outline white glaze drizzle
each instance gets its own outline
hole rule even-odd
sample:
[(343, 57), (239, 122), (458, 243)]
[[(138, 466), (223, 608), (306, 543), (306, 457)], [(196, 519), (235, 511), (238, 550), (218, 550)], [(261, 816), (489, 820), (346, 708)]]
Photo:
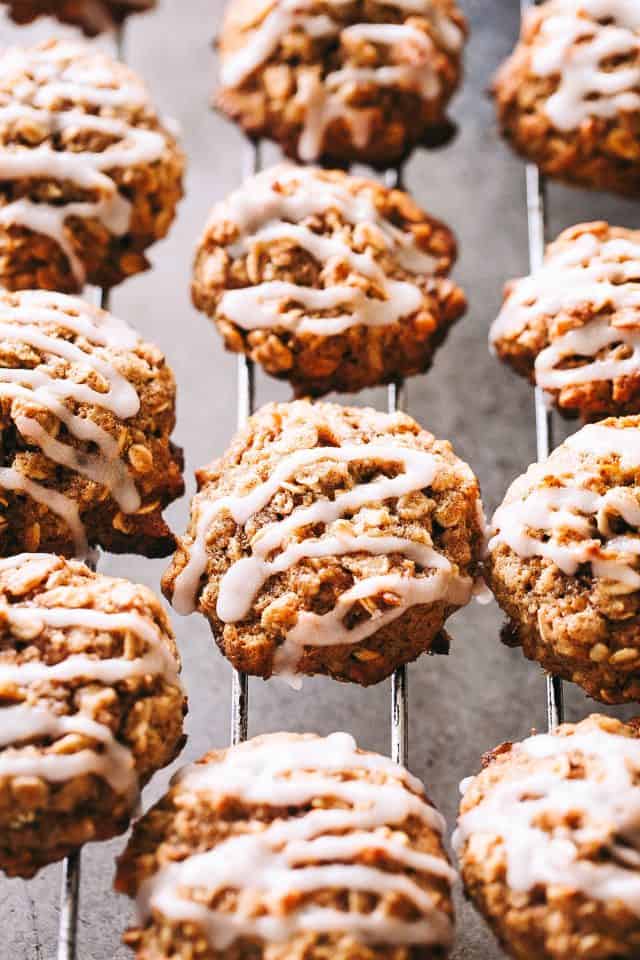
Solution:
[[(539, 40), (533, 47), (531, 62), (532, 73), (542, 77), (560, 76), (558, 90), (545, 102), (544, 109), (556, 128), (563, 131), (574, 130), (591, 117), (611, 117), (621, 112), (637, 112), (640, 108), (640, 66), (618, 66), (613, 71), (603, 69), (603, 63), (612, 58), (628, 56), (637, 57), (640, 47), (640, 8), (634, 0), (555, 0), (540, 27)], [(597, 22), (609, 18), (613, 21), (606, 24)]]
[[(403, 471), (392, 477), (381, 476), (327, 499), (320, 499), (311, 504), (295, 508), (290, 515), (261, 529), (251, 544), (252, 555), (233, 564), (220, 582), (216, 613), (223, 622), (236, 622), (247, 617), (258, 593), (270, 577), (287, 570), (305, 558), (366, 554), (378, 556), (397, 555), (425, 571), (427, 575), (395, 574), (363, 578), (341, 596), (333, 611), (321, 617), (309, 612), (299, 612), (297, 622), (278, 649), (273, 670), (281, 674), (293, 673), (305, 646), (358, 643), (417, 604), (442, 601), (461, 606), (469, 601), (472, 591), (472, 579), (460, 575), (446, 557), (436, 551), (430, 541), (418, 542), (395, 536), (372, 536), (367, 533), (367, 508), (431, 486), (439, 469), (438, 459), (433, 454), (387, 442), (301, 449), (285, 457), (266, 480), (245, 494), (231, 495), (200, 505), (195, 536), (188, 549), (189, 560), (175, 581), (172, 603), (177, 611), (185, 615), (196, 608), (199, 583), (207, 568), (207, 536), (217, 515), (228, 513), (241, 528), (267, 505), (275, 494), (308, 465), (325, 461), (348, 464), (365, 461), (402, 465)], [(392, 601), (388, 609), (370, 617), (351, 630), (342, 621), (360, 600), (386, 596)], [(304, 530), (324, 525), (324, 535), (304, 537)], [(345, 530), (339, 521), (349, 515), (353, 529)]]
[[(23, 413), (15, 413), (14, 419), (17, 429), (28, 442), (40, 448), (49, 459), (82, 475), (107, 488), (124, 513), (133, 513), (138, 509), (141, 501), (133, 478), (119, 450), (117, 440), (92, 420), (72, 413), (64, 401), (70, 400), (90, 404), (125, 419), (135, 416), (141, 407), (137, 391), (112, 362), (101, 355), (101, 346), (120, 351), (132, 349), (138, 341), (135, 332), (121, 321), (76, 298), (44, 291), (33, 291), (20, 294), (18, 303), (0, 299), (0, 340), (22, 343), (42, 352), (47, 359), (58, 358), (87, 373), (94, 373), (108, 386), (104, 393), (70, 376), (55, 376), (43, 363), (34, 368), (0, 367), (0, 398), (9, 398), (52, 413), (75, 439), (95, 445), (98, 452), (90, 454), (66, 444), (48, 433), (36, 419)], [(0, 473), (0, 488), (24, 492), (37, 501), (46, 505), (64, 520), (73, 536), (76, 552), (80, 557), (86, 553), (87, 541), (77, 504), (72, 499), (21, 474), (13, 468), (1, 468)], [(93, 349), (89, 352), (58, 333), (50, 332), (50, 326), (56, 326), (88, 342)]]
[[(488, 546), (490, 551), (504, 543), (522, 558), (539, 557), (548, 559), (567, 575), (574, 575), (580, 565), (590, 564), (594, 578), (615, 581), (629, 592), (640, 589), (640, 570), (636, 569), (640, 545), (640, 537), (616, 536), (612, 530), (611, 516), (619, 516), (633, 529), (640, 530), (640, 499), (637, 486), (612, 487), (605, 493), (598, 493), (594, 486), (598, 476), (598, 467), (577, 458), (588, 455), (601, 459), (616, 459), (624, 471), (640, 468), (640, 428), (620, 428), (596, 424), (587, 426), (571, 437), (546, 462), (535, 465), (514, 484), (505, 502), (495, 513), (492, 523), (494, 535)], [(554, 485), (540, 485), (548, 476), (557, 479)]]
[[(295, 99), (305, 107), (305, 122), (298, 149), (301, 159), (306, 162), (314, 161), (321, 155), (325, 130), (335, 117), (345, 117), (349, 123), (354, 144), (364, 149), (371, 134), (369, 111), (348, 105), (345, 98), (352, 84), (366, 84), (412, 90), (429, 100), (435, 99), (440, 93), (440, 83), (434, 62), (438, 54), (431, 35), (411, 24), (361, 23), (345, 26), (331, 15), (312, 14), (313, 0), (277, 0), (260, 24), (247, 34), (238, 50), (223, 57), (220, 80), (225, 87), (241, 87), (259, 67), (269, 60), (285, 35), (292, 31), (300, 31), (314, 38), (336, 37), (344, 50), (345, 66), (322, 77), (300, 71)], [(429, 0), (390, 0), (389, 4), (404, 15), (414, 15), (427, 20), (439, 45), (452, 54), (461, 51), (464, 36), (457, 24)], [(366, 69), (349, 65), (349, 42), (357, 39), (398, 50), (399, 63)], [(344, 0), (329, 0), (329, 6), (338, 8), (344, 4)]]
[[(633, 738), (610, 734), (596, 727), (565, 736), (547, 735), (535, 736), (512, 748), (516, 755), (523, 753), (537, 761), (579, 754), (597, 761), (598, 771), (585, 778), (567, 777), (564, 764), (536, 770), (525, 776), (499, 782), (491, 787), (485, 799), (460, 817), (458, 830), (454, 836), (454, 845), (461, 853), (468, 840), (478, 835), (499, 837), (507, 859), (507, 883), (513, 891), (530, 891), (538, 884), (558, 886), (607, 903), (621, 902), (636, 915), (640, 915), (640, 884), (638, 839), (640, 827), (640, 787), (633, 784), (632, 771), (640, 769), (640, 742)], [(610, 850), (615, 859), (597, 860), (579, 859), (579, 845), (599, 843)], [(548, 816), (568, 814), (576, 817), (578, 825), (571, 829), (564, 826), (548, 833), (538, 825)], [(465, 781), (465, 793), (474, 780)]]
[[(109, 727), (80, 712), (69, 715), (58, 715), (46, 707), (24, 703), (18, 706), (0, 708), (0, 777), (37, 776), (56, 784), (80, 776), (94, 774), (104, 779), (117, 792), (133, 798), (137, 795), (138, 782), (133, 755), (129, 749), (118, 741)], [(131, 633), (143, 640), (147, 650), (141, 657), (129, 660), (124, 656), (102, 659), (86, 654), (72, 654), (54, 665), (38, 660), (25, 660), (21, 664), (0, 659), (0, 688), (27, 688), (42, 684), (88, 681), (111, 686), (141, 676), (162, 676), (171, 684), (180, 687), (178, 667), (159, 628), (152, 619), (135, 612), (108, 613), (91, 609), (1, 603), (0, 613), (5, 631), (17, 630), (19, 637), (37, 636), (45, 629), (67, 631), (80, 629), (111, 633)], [(0, 562), (0, 571), (14, 570), (19, 577), (24, 572), (36, 581), (43, 581), (58, 565), (57, 558), (39, 554), (23, 554)], [(46, 738), (59, 739), (75, 734), (96, 741), (97, 745), (68, 753), (48, 752), (27, 746), (30, 742)], [(115, 584), (114, 598), (122, 585)]]
[[(344, 803), (343, 808), (315, 808), (289, 819), (278, 818), (263, 831), (231, 838), (210, 850), (161, 869), (141, 890), (138, 909), (144, 919), (152, 909), (175, 921), (193, 921), (203, 928), (212, 947), (225, 950), (242, 935), (282, 943), (303, 931), (328, 932), (348, 929), (368, 943), (417, 944), (450, 943), (452, 931), (450, 920), (412, 876), (352, 862), (364, 851), (379, 850), (401, 868), (444, 878), (450, 885), (456, 876), (445, 860), (415, 851), (393, 837), (389, 828), (400, 827), (410, 815), (441, 833), (445, 824), (439, 814), (425, 802), (421, 785), (402, 768), (383, 757), (358, 753), (353, 738), (346, 734), (334, 734), (325, 739), (290, 740), (285, 734), (253, 740), (229, 751), (219, 763), (193, 765), (179, 777), (180, 788), (236, 797), (242, 802), (281, 807), (308, 804), (321, 797)], [(420, 916), (416, 921), (399, 920), (385, 913), (381, 905), (367, 914), (302, 904), (284, 909), (280, 906), (290, 892), (312, 893), (327, 888), (364, 891), (382, 896), (393, 891), (412, 901)], [(233, 914), (207, 908), (188, 899), (191, 888), (205, 888), (211, 895), (228, 887), (238, 891), (239, 903)], [(377, 770), (393, 779), (384, 783), (338, 779), (341, 770)], [(272, 908), (257, 917), (250, 906), (267, 898)]]
[[(167, 143), (163, 133), (134, 126), (120, 117), (99, 116), (83, 111), (82, 107), (113, 109), (127, 105), (142, 107), (149, 102), (143, 86), (130, 79), (126, 85), (119, 83), (106, 57), (96, 62), (90, 48), (83, 44), (67, 41), (48, 48), (23, 49), (15, 48), (5, 52), (0, 60), (0, 81), (22, 76), (12, 91), (12, 102), (0, 107), (0, 129), (27, 123), (37, 124), (51, 137), (73, 130), (103, 133), (116, 140), (101, 152), (57, 150), (45, 142), (35, 147), (5, 146), (0, 150), (0, 180), (17, 181), (27, 178), (43, 178), (69, 182), (78, 188), (93, 193), (93, 198), (64, 204), (21, 198), (0, 208), (0, 224), (21, 226), (50, 237), (60, 246), (79, 285), (85, 283), (85, 270), (81, 259), (75, 251), (66, 226), (68, 218), (98, 219), (113, 235), (122, 236), (129, 230), (132, 209), (130, 201), (121, 193), (108, 172), (119, 168), (152, 163), (160, 158)], [(70, 102), (71, 106), (59, 106), (64, 101)]]
[[(355, 325), (377, 326), (393, 324), (417, 312), (423, 300), (419, 282), (424, 275), (434, 275), (435, 259), (419, 248), (412, 234), (401, 230), (383, 218), (366, 189), (354, 194), (343, 184), (325, 180), (317, 170), (280, 165), (253, 178), (213, 212), (213, 222), (230, 221), (238, 226), (241, 238), (228, 249), (231, 256), (238, 257), (256, 252), (282, 239), (309, 253), (322, 267), (320, 279), (324, 286), (316, 288), (280, 281), (266, 281), (256, 285), (224, 292), (217, 312), (246, 330), (276, 326), (300, 332), (327, 336), (338, 334)], [(389, 279), (370, 251), (358, 253), (336, 233), (330, 236), (319, 234), (300, 221), (335, 210), (351, 225), (366, 224), (375, 230), (377, 238), (405, 270), (416, 275), (415, 282)], [(344, 264), (356, 276), (370, 279), (377, 295), (366, 294), (358, 283), (336, 282), (330, 278), (337, 264)], [(339, 316), (308, 316), (309, 312), (324, 312), (340, 310)]]
[[(491, 331), (492, 342), (525, 335), (528, 327), (534, 328), (547, 317), (554, 319), (564, 313), (591, 311), (596, 319), (555, 336), (548, 347), (538, 354), (535, 364), (536, 383), (547, 391), (558, 390), (568, 386), (640, 374), (640, 243), (620, 237), (601, 241), (595, 233), (585, 233), (570, 242), (551, 249), (542, 268), (514, 284)], [(561, 362), (580, 357), (581, 365), (561, 368)], [(609, 316), (595, 316), (608, 308)]]

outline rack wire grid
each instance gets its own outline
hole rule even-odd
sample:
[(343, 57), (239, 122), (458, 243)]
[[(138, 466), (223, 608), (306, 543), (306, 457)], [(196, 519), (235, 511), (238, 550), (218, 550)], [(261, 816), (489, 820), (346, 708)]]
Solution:
[[(77, 932), (79, 912), (81, 857), (79, 852), (64, 860), (62, 886), (57, 960), (77, 960)], [(530, 268), (532, 273), (542, 265), (547, 237), (547, 205), (545, 180), (536, 165), (529, 163), (526, 167), (526, 196)], [(394, 672), (391, 682), (391, 755), (394, 761), (407, 765), (409, 753), (409, 705), (408, 668), (404, 665)], [(249, 712), (249, 679), (247, 674), (234, 670), (232, 676), (230, 741), (233, 746), (247, 739)], [(251, 360), (241, 354), (237, 364), (237, 422), (240, 429), (254, 412), (256, 391), (255, 368)], [(535, 423), (538, 460), (547, 459), (553, 445), (553, 411), (547, 407), (542, 389), (535, 388)], [(564, 720), (563, 683), (558, 677), (548, 675), (546, 680), (547, 718), (548, 730), (554, 730)], [(387, 391), (387, 410), (391, 413), (407, 409), (407, 389), (405, 381), (389, 384)], [(260, 142), (251, 142), (246, 145), (244, 172), (247, 177), (262, 170), (262, 151)], [(384, 175), (384, 183), (391, 188), (402, 186), (402, 167), (388, 169)], [(124, 30), (116, 32), (115, 45), (119, 59), (124, 59)], [(109, 306), (109, 290), (98, 291), (99, 304), (106, 310)], [(522, 16), (539, 0), (521, 0)], [(98, 556), (93, 556), (89, 564), (95, 569)]]

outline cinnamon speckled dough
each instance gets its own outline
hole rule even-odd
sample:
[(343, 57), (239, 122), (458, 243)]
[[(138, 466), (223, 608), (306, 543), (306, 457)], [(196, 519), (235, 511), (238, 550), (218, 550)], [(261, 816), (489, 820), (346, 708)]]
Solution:
[(140, 79), (130, 70), (85, 41), (49, 41), (32, 48), (7, 48), (0, 56), (0, 281), (9, 289), (42, 288), (78, 293), (86, 283), (108, 288), (148, 267), (145, 250), (167, 233), (182, 193), (183, 156), (174, 136), (161, 122)]
[(598, 222), (578, 225), (566, 230), (548, 247), (544, 264), (540, 270), (507, 286), (503, 308), (492, 329), (491, 339), (498, 356), (518, 373), (544, 389), (549, 398), (565, 416), (578, 414), (587, 421), (608, 416), (640, 413), (640, 232)]
[(38, 17), (43, 15), (54, 16), (62, 22), (81, 27), (91, 37), (122, 23), (129, 15), (150, 10), (156, 5), (154, 0), (3, 0), (4, 6), (8, 7), (9, 14), (14, 21), (20, 24), (30, 23)]
[(11, 876), (31, 877), (40, 867), (62, 858), (88, 841), (105, 840), (125, 830), (137, 804), (139, 790), (155, 772), (169, 763), (181, 749), (186, 701), (178, 679), (179, 660), (169, 621), (157, 597), (148, 588), (91, 572), (84, 564), (45, 554), (28, 554), (0, 562), (0, 868)]
[(640, 193), (640, 8), (634, 3), (619, 4), (613, 0), (547, 0), (526, 13), (519, 44), (497, 74), (493, 88), (502, 133), (518, 152), (537, 163), (545, 174), (573, 184), (635, 196)]
[(404, 413), (389, 415), (366, 409), (300, 401), (263, 407), (236, 438), (225, 455), (197, 474), (199, 490), (192, 503), (191, 522), (162, 584), (177, 611), (185, 614), (197, 608), (210, 622), (219, 647), (236, 668), (260, 676), (320, 673), (366, 685), (383, 680), (397, 667), (425, 652), (446, 652), (449, 643), (442, 627), (450, 614), (469, 601), (482, 550), (483, 526), (478, 484), (470, 468), (455, 456), (449, 443), (437, 440)]
[(132, 329), (113, 316), (76, 298), (42, 291), (0, 294), (0, 433), (2, 440), (2, 463), (0, 467), (0, 554), (6, 556), (28, 549), (82, 555), (90, 544), (118, 553), (128, 552), (161, 557), (173, 549), (174, 539), (162, 516), (163, 508), (183, 493), (182, 452), (170, 440), (175, 423), (175, 380), (159, 348), (141, 341)]
[(552, 453), (548, 460), (534, 465), (512, 485), (492, 522), (494, 537), (490, 542), (486, 568), (488, 582), (509, 621), (503, 639), (510, 645), (521, 645), (525, 656), (539, 662), (547, 671), (578, 683), (592, 697), (608, 704), (640, 700), (640, 416), (606, 420), (583, 428)]
[[(466, 893), (490, 925), (508, 955), (519, 960), (634, 960), (640, 953), (640, 915), (630, 902), (638, 885), (637, 833), (639, 824), (640, 752), (637, 721), (628, 724), (596, 714), (578, 724), (564, 724), (551, 736), (534, 737), (521, 744), (503, 744), (485, 758), (483, 771), (465, 785), (457, 841)], [(612, 869), (615, 877), (607, 888), (606, 872)]]
[(448, 865), (441, 838), (443, 821), (426, 798), (420, 782), (386, 758), (358, 750), (348, 734), (334, 734), (328, 737), (284, 733), (262, 736), (228, 750), (212, 751), (175, 778), (168, 794), (137, 823), (127, 849), (119, 861), (115, 888), (138, 899), (143, 916), (124, 936), (139, 960), (239, 957), (319, 960), (330, 955), (344, 960), (441, 960), (448, 955), (452, 931), (451, 883), (456, 876)]
[(273, 375), (291, 382), (296, 395), (320, 395), (333, 390), (349, 392), (427, 371), (451, 325), (463, 314), (467, 305), (462, 291), (447, 277), (457, 255), (452, 231), (419, 208), (404, 191), (388, 189), (377, 182), (336, 172), (281, 164), (250, 179), (224, 202), (215, 206), (197, 250), (192, 291), (195, 305), (215, 320), (229, 350), (246, 353)]
[(339, 4), (317, 0), (230, 0), (220, 36), (221, 86), (216, 97), (217, 105), (252, 137), (268, 137), (278, 142), (286, 154), (296, 159), (342, 165), (359, 162), (381, 167), (398, 164), (416, 144), (445, 136), (447, 104), (460, 83), (467, 24), (455, 0), (386, 0), (351, 0)]

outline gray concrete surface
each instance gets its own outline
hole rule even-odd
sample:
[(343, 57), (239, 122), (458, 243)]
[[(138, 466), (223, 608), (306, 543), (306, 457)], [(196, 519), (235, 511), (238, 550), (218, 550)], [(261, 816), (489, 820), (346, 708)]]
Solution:
[[(434, 432), (451, 440), (480, 476), (487, 510), (495, 507), (510, 481), (535, 457), (531, 390), (490, 358), (485, 339), (506, 279), (524, 272), (527, 265), (523, 167), (499, 142), (485, 91), (492, 71), (514, 43), (518, 22), (518, 0), (462, 0), (472, 26), (465, 87), (453, 106), (461, 135), (444, 151), (416, 156), (408, 170), (407, 183), (423, 204), (457, 229), (461, 252), (457, 277), (469, 294), (470, 310), (440, 353), (432, 373), (410, 384), (410, 411)], [(207, 100), (215, 69), (211, 42), (221, 13), (223, 0), (161, 0), (158, 12), (131, 25), (126, 41), (129, 61), (144, 75), (163, 110), (181, 123), (189, 164), (187, 194), (170, 237), (152, 252), (153, 270), (116, 291), (113, 308), (165, 351), (176, 371), (179, 388), (178, 441), (185, 445), (190, 493), (193, 469), (223, 449), (234, 428), (235, 360), (224, 353), (213, 329), (190, 306), (188, 288), (192, 251), (209, 205), (239, 183), (242, 139), (225, 121), (209, 112)], [(481, 753), (505, 739), (521, 737), (544, 722), (544, 679), (538, 668), (498, 643), (501, 616), (495, 606), (472, 605), (454, 618), (449, 628), (455, 640), (450, 658), (424, 659), (410, 668), (412, 770), (426, 781), (429, 792), (452, 824), (455, 814), (459, 779), (477, 769)], [(389, 748), (389, 684), (363, 691), (321, 680), (307, 681), (299, 694), (278, 683), (251, 682), (251, 733), (276, 730), (353, 731), (363, 746), (384, 752)], [(174, 617), (190, 698), (189, 741), (179, 763), (193, 759), (210, 747), (225, 744), (228, 734), (230, 669), (212, 645), (206, 624), (197, 615), (186, 620)], [(0, 957), (15, 960), (51, 960), (55, 953), (60, 868), (54, 865), (31, 883), (0, 880)], [(124, 960), (128, 955), (119, 937), (131, 913), (129, 903), (111, 892), (114, 859), (125, 843), (123, 839), (87, 849), (84, 856), (79, 960)], [(638, 207), (611, 198), (555, 187), (551, 190), (553, 232), (580, 220), (604, 217), (628, 226), (638, 226)], [(469, 907), (460, 902), (456, 960), (493, 960), (501, 954)], [(164, 563), (105, 556), (101, 569), (157, 587)], [(286, 388), (260, 377), (259, 402), (287, 396)], [(568, 716), (580, 719), (591, 707), (576, 690), (568, 693)], [(166, 788), (170, 770), (155, 778), (143, 797), (144, 810)], [(188, 497), (169, 511), (176, 530), (183, 530), (188, 508)], [(357, 398), (381, 406), (385, 398), (381, 389)], [(20, 39), (47, 34), (48, 25), (19, 32)], [(19, 34), (2, 24), (1, 40)]]

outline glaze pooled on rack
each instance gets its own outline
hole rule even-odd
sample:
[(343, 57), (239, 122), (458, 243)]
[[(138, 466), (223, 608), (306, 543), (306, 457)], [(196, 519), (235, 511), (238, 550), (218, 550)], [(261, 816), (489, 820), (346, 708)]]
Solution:
[(519, 151), (537, 163), (546, 174), (580, 184), (635, 195), (640, 192), (640, 150), (637, 133), (640, 116), (640, 7), (631, 0), (547, 0), (528, 12), (524, 20), (520, 42), (515, 51), (499, 71), (494, 88), (500, 121), (505, 135)]
[(423, 651), (439, 649), (438, 635), (448, 614), (469, 601), (484, 538), (478, 484), (469, 468), (454, 456), (449, 445), (435, 440), (407, 416), (300, 401), (267, 406), (254, 416), (223, 458), (198, 474), (199, 492), (193, 500), (191, 525), (164, 580), (164, 590), (179, 613), (200, 610), (209, 619), (221, 649), (236, 667), (261, 676), (321, 672), (362, 683), (375, 683)]
[(0, 294), (0, 402), (4, 456), (0, 471), (0, 553), (7, 555), (28, 548), (85, 556), (90, 542), (118, 552), (140, 552), (147, 555), (167, 554), (174, 540), (162, 518), (162, 508), (182, 493), (181, 454), (169, 441), (175, 421), (175, 385), (172, 373), (158, 349), (140, 340), (134, 330), (113, 316), (77, 298), (43, 291), (31, 291)]
[(548, 248), (544, 265), (536, 273), (507, 285), (504, 305), (491, 331), (491, 341), (500, 358), (544, 390), (561, 411), (567, 414), (579, 412), (584, 419), (597, 419), (602, 416), (640, 413), (640, 232), (598, 223), (578, 225), (567, 230)]
[(53, 16), (62, 22), (78, 26), (89, 36), (93, 36), (121, 25), (128, 16), (152, 9), (156, 4), (155, 0), (1, 0), (2, 4), (8, 8), (8, 14), (16, 23), (27, 24), (41, 16)]
[(455, 0), (389, 0), (385, 2), (298, 0), (231, 0), (220, 36), (221, 86), (216, 98), (219, 107), (253, 137), (268, 137), (278, 142), (289, 156), (307, 162), (366, 163), (382, 167), (399, 163), (412, 148), (426, 139), (444, 137), (447, 104), (460, 82), (467, 25)]
[(569, 958), (606, 957), (633, 958), (640, 947), (640, 744), (637, 727), (597, 715), (577, 724), (565, 724), (549, 735), (538, 735), (516, 744), (506, 744), (496, 750), (480, 775), (465, 782), (458, 829), (454, 838), (467, 891), (511, 955), (526, 960), (565, 960)]
[(640, 590), (640, 417), (626, 417), (589, 425), (571, 437), (544, 462), (531, 466), (527, 473), (514, 482), (492, 520), (493, 536), (489, 544), (486, 578), (511, 623), (505, 641), (522, 645), (525, 655), (540, 662), (550, 672), (581, 684), (592, 697), (609, 703), (640, 700), (640, 627), (638, 617)]
[(429, 959), (445, 957), (452, 937), (451, 885), (455, 877), (442, 848), (443, 819), (427, 801), (420, 781), (387, 758), (358, 750), (351, 735), (337, 733), (323, 739), (311, 735), (271, 734), (223, 751), (214, 751), (176, 777), (168, 795), (137, 824), (128, 848), (119, 863), (117, 889), (138, 897), (140, 919), (126, 939), (141, 957), (158, 958), (169, 943), (178, 957), (204, 934), (212, 957), (230, 949), (242, 951), (249, 943), (260, 958), (276, 946), (293, 956), (302, 943), (311, 958), (330, 948), (335, 956), (387, 957), (403, 946), (403, 956)]
[(242, 188), (214, 207), (196, 255), (193, 288), (194, 304), (215, 319), (229, 349), (245, 353), (274, 375), (291, 381), (297, 394), (321, 394), (332, 390), (351, 391), (425, 371), (452, 323), (465, 311), (464, 295), (446, 278), (457, 252), (451, 231), (418, 208), (403, 192), (388, 189), (376, 182), (331, 171), (280, 164), (249, 179)]
[(24, 554), (0, 561), (0, 868), (11, 875), (30, 876), (45, 864), (58, 860), (89, 840), (106, 839), (125, 829), (138, 801), (139, 790), (152, 774), (173, 759), (182, 744), (182, 720), (186, 704), (178, 676), (178, 659), (170, 625), (157, 598), (147, 588), (93, 573), (81, 563), (46, 554)]
[(1, 284), (11, 289), (43, 288), (77, 292), (86, 282), (108, 288), (147, 267), (144, 250), (168, 231), (180, 195), (183, 160), (174, 137), (161, 125), (142, 82), (127, 68), (82, 41), (50, 42), (31, 48), (9, 48), (0, 57), (0, 253), (2, 260)]

